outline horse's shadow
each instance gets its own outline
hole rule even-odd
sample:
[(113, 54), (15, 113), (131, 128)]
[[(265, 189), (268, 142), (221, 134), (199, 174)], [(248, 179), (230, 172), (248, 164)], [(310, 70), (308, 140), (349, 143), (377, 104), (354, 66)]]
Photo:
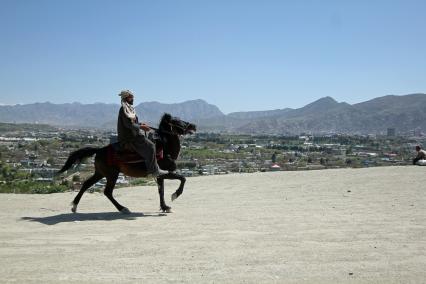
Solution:
[(136, 213), (124, 214), (117, 212), (106, 212), (102, 213), (67, 213), (44, 217), (23, 217), (20, 219), (33, 222), (38, 222), (47, 225), (55, 225), (59, 223), (75, 222), (86, 221), (103, 221), (126, 220), (134, 220), (141, 217), (162, 217), (168, 215), (164, 213)]

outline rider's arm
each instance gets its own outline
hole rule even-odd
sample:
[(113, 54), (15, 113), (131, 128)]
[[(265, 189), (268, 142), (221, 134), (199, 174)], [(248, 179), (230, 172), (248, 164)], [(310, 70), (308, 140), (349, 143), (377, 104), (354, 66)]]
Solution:
[(141, 123), (140, 125), (140, 129), (144, 130), (145, 131), (149, 131), (152, 129), (149, 127), (150, 126), (144, 123)]

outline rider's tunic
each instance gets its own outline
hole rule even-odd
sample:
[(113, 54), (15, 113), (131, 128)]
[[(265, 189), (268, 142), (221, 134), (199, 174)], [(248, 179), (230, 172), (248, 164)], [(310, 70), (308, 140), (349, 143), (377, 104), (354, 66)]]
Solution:
[(126, 116), (124, 112), (123, 107), (121, 107), (119, 112), (118, 119), (117, 127), (118, 141), (123, 149), (131, 150), (136, 152), (145, 159), (146, 167), (148, 173), (154, 173), (158, 171), (158, 167), (156, 159), (155, 150), (155, 145), (149, 140), (145, 137), (140, 129), (137, 116), (135, 122), (132, 122), (132, 120)]

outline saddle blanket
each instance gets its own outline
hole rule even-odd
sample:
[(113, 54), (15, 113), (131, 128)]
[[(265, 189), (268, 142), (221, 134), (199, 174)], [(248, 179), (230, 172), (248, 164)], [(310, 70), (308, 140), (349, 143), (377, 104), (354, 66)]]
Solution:
[[(140, 163), (144, 162), (144, 160), (138, 153), (133, 151), (121, 150), (119, 143), (114, 143), (107, 146), (107, 163), (109, 166), (113, 166), (121, 164), (127, 164)], [(156, 146), (156, 155), (157, 161), (163, 159), (163, 149), (158, 147), (158, 149)]]

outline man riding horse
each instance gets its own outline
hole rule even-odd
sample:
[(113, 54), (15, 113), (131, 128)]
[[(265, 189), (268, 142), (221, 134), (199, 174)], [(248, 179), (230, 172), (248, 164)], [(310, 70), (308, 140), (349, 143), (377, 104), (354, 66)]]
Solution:
[[(117, 210), (125, 214), (129, 214), (130, 210), (126, 207), (120, 204), (113, 196), (113, 191), (120, 172), (128, 176), (137, 177), (145, 177), (150, 174), (154, 176), (157, 184), (160, 200), (160, 207), (163, 212), (170, 212), (171, 207), (166, 204), (164, 197), (164, 179), (178, 179), (180, 183), (179, 187), (171, 196), (172, 201), (179, 197), (183, 191), (186, 178), (175, 171), (177, 161), (181, 147), (180, 142), (180, 136), (191, 134), (196, 131), (196, 125), (182, 120), (167, 113), (164, 113), (160, 120), (158, 128), (152, 136), (156, 146), (141, 133), (141, 129), (146, 130), (154, 129), (145, 124), (140, 124), (133, 108), (133, 94), (127, 90), (121, 92), (122, 104), (118, 119), (118, 137), (119, 143), (110, 144), (103, 147), (85, 147), (77, 150), (71, 153), (64, 165), (58, 172), (58, 174), (63, 173), (69, 169), (75, 164), (79, 164), (84, 159), (95, 155), (94, 164), (95, 171), (93, 175), (86, 180), (72, 202), (72, 212), (76, 212), (81, 198), (86, 190), (105, 177), (106, 179), (106, 185), (104, 191), (105, 196), (113, 203)], [(128, 158), (129, 150), (131, 150), (130, 157), (133, 156), (132, 153), (137, 153), (144, 158), (144, 160)], [(156, 149), (160, 158), (157, 164), (156, 153)]]
[(119, 95), (121, 98), (121, 107), (119, 111), (117, 127), (118, 141), (122, 149), (137, 152), (145, 161), (147, 172), (155, 177), (166, 174), (169, 172), (160, 169), (157, 163), (155, 145), (145, 137), (141, 130), (150, 131), (151, 129), (146, 123), (139, 123), (135, 110), (133, 106), (134, 96), (132, 92), (128, 90), (123, 90)]

